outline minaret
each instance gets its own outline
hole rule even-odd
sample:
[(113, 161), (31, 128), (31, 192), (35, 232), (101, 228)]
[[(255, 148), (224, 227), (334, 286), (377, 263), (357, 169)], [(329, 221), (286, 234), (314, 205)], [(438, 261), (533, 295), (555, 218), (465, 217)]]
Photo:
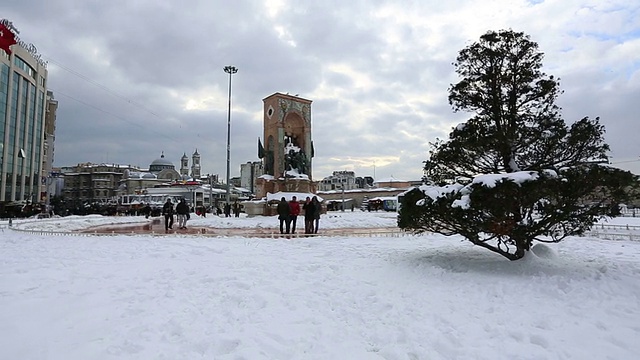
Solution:
[(188, 162), (188, 158), (186, 155), (186, 153), (183, 153), (183, 155), (181, 158), (181, 164), (180, 171), (180, 175), (185, 176), (185, 175), (188, 176), (189, 175)]
[(196, 149), (192, 156), (192, 158), (191, 177), (195, 180), (196, 179), (200, 179), (201, 175), (200, 155)]

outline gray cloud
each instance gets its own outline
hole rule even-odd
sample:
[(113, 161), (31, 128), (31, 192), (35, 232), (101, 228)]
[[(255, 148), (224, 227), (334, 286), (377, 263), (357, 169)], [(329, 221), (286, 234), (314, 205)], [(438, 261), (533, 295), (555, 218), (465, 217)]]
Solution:
[(606, 127), (614, 163), (640, 173), (638, 98), (640, 94), (638, 6), (619, 0), (587, 8), (575, 2), (521, 1), (497, 0), (489, 4), (470, 1), (353, 1), (293, 2), (285, 0), (273, 1), (104, 2), (9, 0), (2, 14), (21, 31), (21, 39), (35, 44), (49, 62), (49, 84), (59, 102), (55, 166), (67, 166), (82, 162), (110, 162), (146, 166), (163, 152), (176, 166), (184, 152), (189, 156), (197, 148), (202, 155), (203, 171), (225, 176), (228, 75), (221, 70), (226, 65), (236, 65), (240, 71), (233, 77), (231, 173), (238, 176), (240, 163), (257, 160), (256, 139), (262, 136), (262, 99), (276, 92), (289, 92), (312, 100), (313, 137), (316, 150), (314, 177), (318, 180), (336, 170), (355, 170), (358, 175), (419, 179), (430, 141), (446, 137), (451, 128), (471, 115), (452, 111), (447, 101), (447, 88), (458, 79), (451, 64), (459, 51), (489, 29), (511, 28), (527, 32), (545, 54), (545, 71), (561, 78), (564, 91), (558, 102), (568, 123), (584, 116), (600, 116)]

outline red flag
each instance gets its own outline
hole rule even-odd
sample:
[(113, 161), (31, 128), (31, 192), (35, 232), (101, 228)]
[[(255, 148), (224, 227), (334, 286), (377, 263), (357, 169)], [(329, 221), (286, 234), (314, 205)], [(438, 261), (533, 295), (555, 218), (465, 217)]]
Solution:
[(15, 36), (4, 24), (0, 23), (0, 49), (4, 50), (7, 54), (11, 54), (10, 46), (16, 44)]

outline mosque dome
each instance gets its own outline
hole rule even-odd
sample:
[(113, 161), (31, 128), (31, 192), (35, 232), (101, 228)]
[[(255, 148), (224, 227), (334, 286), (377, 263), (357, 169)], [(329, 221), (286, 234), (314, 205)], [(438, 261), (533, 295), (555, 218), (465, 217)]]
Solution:
[(175, 167), (173, 163), (165, 158), (163, 153), (162, 153), (160, 158), (157, 159), (152, 162), (149, 167), (149, 171), (152, 172), (159, 172), (165, 169), (175, 169)]

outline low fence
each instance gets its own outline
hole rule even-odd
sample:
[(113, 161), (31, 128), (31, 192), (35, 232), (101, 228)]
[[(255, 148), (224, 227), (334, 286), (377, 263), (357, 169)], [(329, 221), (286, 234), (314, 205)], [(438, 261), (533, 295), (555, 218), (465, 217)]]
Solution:
[(640, 226), (624, 224), (625, 225), (599, 224), (595, 224), (590, 231), (586, 233), (587, 235), (603, 239), (612, 240), (623, 240), (640, 241)]
[(60, 232), (54, 231), (28, 230), (11, 227), (12, 232), (13, 231), (43, 236), (69, 236), (82, 237), (105, 236), (139, 236), (143, 237), (154, 236), (196, 237), (242, 237), (265, 238), (285, 238), (289, 239), (296, 238), (321, 237), (399, 237), (412, 236), (412, 234), (398, 229), (383, 229), (341, 230), (333, 229), (329, 232), (324, 232), (317, 234), (306, 234), (302, 233), (290, 234), (281, 234), (278, 232), (257, 232), (239, 230), (231, 232), (227, 231), (220, 233), (207, 231), (196, 233), (180, 233), (150, 232), (146, 233), (132, 232), (128, 233), (124, 232)]
[[(166, 236), (168, 235), (180, 237), (236, 237), (275, 238), (335, 237), (365, 237), (369, 238), (380, 237), (400, 237), (413, 236), (413, 234), (397, 228), (352, 229), (325, 229), (321, 234), (306, 234), (302, 233), (290, 234), (281, 234), (278, 232), (257, 232), (249, 230), (245, 231), (241, 229), (218, 229), (222, 232), (215, 232), (205, 229), (201, 232), (195, 233), (180, 233), (150, 232), (146, 233), (134, 232), (129, 233), (123, 232), (101, 232), (97, 231), (91, 232), (86, 232), (72, 231), (66, 232), (33, 230), (31, 229), (27, 230), (16, 227), (9, 227), (7, 223), (0, 224), (0, 232), (4, 232), (7, 228), (14, 231), (44, 236), (78, 236), (82, 237), (93, 236)], [(640, 241), (640, 226), (626, 225), (596, 224), (591, 229), (582, 236), (588, 236), (611, 240), (623, 240)], [(112, 224), (115, 225), (126, 225), (124, 224)]]

